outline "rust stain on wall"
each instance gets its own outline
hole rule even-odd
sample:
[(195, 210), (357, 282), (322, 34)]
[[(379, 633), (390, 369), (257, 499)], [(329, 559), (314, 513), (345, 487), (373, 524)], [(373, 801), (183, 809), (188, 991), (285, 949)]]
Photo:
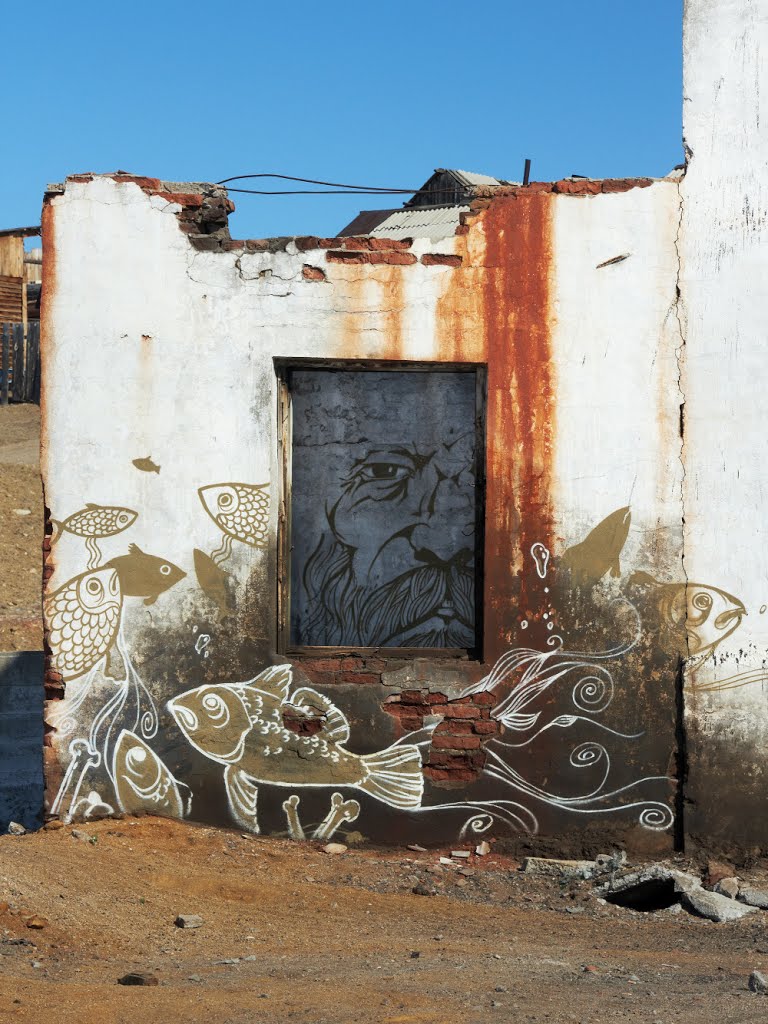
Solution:
[(522, 193), (493, 200), (479, 216), (485, 240), (481, 297), (486, 360), (488, 364), (486, 529), (485, 542), (485, 660), (495, 660), (512, 641), (517, 621), (530, 617), (543, 596), (543, 586), (528, 556), (533, 543), (541, 543), (551, 550), (553, 537), (552, 479), (555, 402), (555, 377), (551, 347), (550, 280), (552, 268), (552, 195)]

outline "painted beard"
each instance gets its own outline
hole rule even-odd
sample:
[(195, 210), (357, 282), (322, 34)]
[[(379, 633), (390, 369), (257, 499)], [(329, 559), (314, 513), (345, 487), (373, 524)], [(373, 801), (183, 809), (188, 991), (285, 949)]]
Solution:
[(474, 578), (465, 559), (457, 559), (451, 563), (416, 567), (377, 587), (366, 586), (357, 579), (352, 568), (354, 551), (337, 541), (324, 538), (306, 564), (304, 579), (312, 610), (306, 623), (306, 633), (313, 645), (329, 646), (471, 648), (475, 646), (474, 616)]

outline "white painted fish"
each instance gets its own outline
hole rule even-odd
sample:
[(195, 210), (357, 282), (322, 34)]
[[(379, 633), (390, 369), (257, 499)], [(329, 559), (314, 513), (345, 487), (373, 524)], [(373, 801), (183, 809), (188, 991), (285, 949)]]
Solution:
[[(351, 732), (345, 715), (327, 698), (307, 686), (291, 692), (292, 670), (288, 664), (267, 669), (250, 681), (235, 684), (205, 685), (183, 693), (169, 701), (167, 706), (189, 742), (206, 756), (225, 766), (224, 778), (232, 814), (241, 826), (258, 832), (256, 809), (257, 782), (285, 786), (352, 786), (395, 808), (419, 808), (424, 786), (420, 748), (411, 744), (394, 745), (382, 751), (367, 755), (353, 754), (344, 748)], [(318, 730), (311, 733), (301, 731), (302, 722)]]
[(269, 484), (254, 485), (239, 483), (224, 483), (201, 487), (198, 492), (203, 506), (214, 521), (224, 533), (233, 538), (255, 547), (263, 548), (267, 546), (269, 519)]
[(78, 678), (99, 663), (114, 642), (119, 626), (123, 599), (118, 574), (114, 569), (105, 567), (76, 576), (44, 599), (44, 608), (49, 634), (48, 641), (52, 652), (54, 665), (67, 681)]

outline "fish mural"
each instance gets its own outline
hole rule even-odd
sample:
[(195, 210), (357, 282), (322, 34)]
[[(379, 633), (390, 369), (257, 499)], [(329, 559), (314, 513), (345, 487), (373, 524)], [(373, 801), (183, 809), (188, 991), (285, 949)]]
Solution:
[(609, 571), (612, 577), (617, 578), (621, 575), (620, 556), (627, 538), (631, 521), (631, 511), (629, 507), (624, 507), (617, 510), (600, 522), (587, 536), (583, 541), (567, 549), (560, 559), (560, 565), (570, 571), (573, 584), (578, 587), (590, 587), (598, 583)]
[(266, 548), (268, 540), (269, 512), (269, 483), (255, 485), (240, 483), (224, 483), (200, 487), (198, 493), (202, 504), (208, 514), (225, 535), (222, 546), (210, 555), (217, 564), (229, 557), (232, 538), (257, 548)]
[(144, 604), (148, 606), (154, 604), (158, 597), (185, 577), (186, 573), (172, 563), (160, 557), (146, 553), (135, 544), (130, 544), (128, 554), (111, 559), (106, 565), (117, 573), (123, 595), (144, 598)]
[(201, 550), (196, 548), (193, 552), (195, 571), (199, 585), (208, 598), (217, 605), (222, 615), (230, 614), (234, 609), (234, 603), (232, 593), (228, 586), (229, 574), (224, 570), (209, 556)]
[(149, 812), (154, 814), (182, 818), (190, 812), (191, 798), (186, 807), (179, 791), (180, 785), (157, 755), (141, 738), (131, 731), (124, 729), (119, 735), (113, 754), (112, 774), (119, 809), (125, 813)]
[[(345, 716), (330, 700), (307, 686), (292, 691), (292, 666), (284, 665), (268, 668), (248, 682), (201, 686), (178, 695), (168, 702), (168, 709), (189, 742), (205, 756), (225, 766), (224, 780), (233, 817), (240, 826), (258, 832), (256, 804), (258, 782), (291, 787), (310, 786), (352, 786), (393, 807), (404, 809), (420, 807), (424, 788), (421, 753), (417, 745), (401, 744), (370, 755), (353, 754), (344, 748), (351, 732)], [(285, 727), (285, 718), (321, 722), (321, 728), (309, 736)]]
[(76, 576), (44, 599), (44, 611), (49, 632), (48, 639), (55, 666), (67, 682), (76, 679), (95, 667), (105, 656), (115, 640), (119, 628), (123, 598), (119, 573), (114, 568), (103, 567)]
[(153, 472), (159, 475), (161, 467), (154, 463), (151, 457), (146, 457), (144, 458), (139, 458), (132, 460), (132, 464), (139, 470), (143, 472)]
[(688, 648), (679, 654), (700, 655), (713, 650), (738, 628), (747, 612), (742, 602), (734, 596), (716, 587), (697, 583), (661, 583), (646, 572), (637, 571), (630, 578), (630, 584), (648, 588), (655, 600), (660, 618), (662, 645), (676, 653), (680, 643), (674, 641), (685, 633)]
[(137, 519), (139, 513), (129, 508), (118, 506), (104, 506), (88, 502), (84, 508), (74, 513), (63, 521), (52, 519), (51, 521), (56, 532), (51, 544), (56, 543), (64, 532), (85, 538), (89, 557), (87, 568), (92, 569), (97, 567), (101, 559), (101, 553), (95, 539), (114, 536), (129, 528)]

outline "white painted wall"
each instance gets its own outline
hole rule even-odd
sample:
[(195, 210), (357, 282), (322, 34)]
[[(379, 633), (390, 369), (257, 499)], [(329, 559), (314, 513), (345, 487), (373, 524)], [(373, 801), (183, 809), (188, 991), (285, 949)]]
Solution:
[[(695, 675), (688, 671), (687, 707), (695, 742), (691, 761), (707, 760), (709, 771), (696, 777), (700, 798), (738, 770), (741, 787), (764, 799), (762, 779), (768, 760), (768, 684), (761, 671), (768, 662), (768, 615), (760, 612), (768, 600), (768, 545), (766, 541), (766, 334), (768, 322), (768, 116), (763, 100), (768, 94), (768, 4), (763, 0), (686, 0), (684, 42), (684, 135), (690, 161), (682, 189), (681, 271), (680, 282), (686, 341), (682, 386), (685, 398), (685, 567), (689, 580), (712, 582), (742, 599), (749, 613), (741, 627)], [(756, 673), (740, 687), (706, 694), (695, 690), (750, 671)], [(760, 824), (752, 830), (766, 838)]]

